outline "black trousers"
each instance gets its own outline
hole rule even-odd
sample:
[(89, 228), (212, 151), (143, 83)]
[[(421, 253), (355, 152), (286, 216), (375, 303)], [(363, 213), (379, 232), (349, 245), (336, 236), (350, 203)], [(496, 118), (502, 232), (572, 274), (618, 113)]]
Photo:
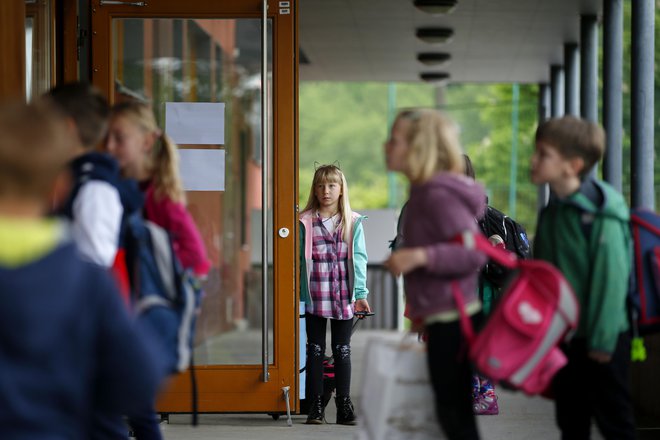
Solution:
[[(426, 327), (428, 339), (427, 344), (429, 372), (434, 391), (437, 417), (442, 429), (450, 440), (478, 440), (479, 436), (472, 406), (472, 378), (473, 372), (467, 357), (468, 348), (461, 330), (459, 321), (446, 323), (435, 323)], [(481, 319), (480, 314), (472, 319), (473, 325), (478, 323)]]
[(563, 349), (568, 358), (568, 363), (553, 379), (553, 390), (555, 395), (556, 421), (562, 433), (562, 440), (589, 440), (592, 416), (605, 439), (610, 440), (627, 440), (636, 438), (633, 410), (630, 396), (629, 379), (630, 340), (627, 333), (621, 333), (610, 363), (602, 364), (589, 359), (585, 339), (576, 339)]
[[(309, 314), (305, 315), (307, 338), (307, 362), (306, 366), (307, 376), (307, 398), (323, 394), (323, 362), (326, 345), (326, 326), (329, 319)], [(344, 320), (330, 319), (331, 325), (331, 344), (334, 361), (334, 370), (337, 396), (350, 396), (351, 373), (350, 342), (353, 319)]]

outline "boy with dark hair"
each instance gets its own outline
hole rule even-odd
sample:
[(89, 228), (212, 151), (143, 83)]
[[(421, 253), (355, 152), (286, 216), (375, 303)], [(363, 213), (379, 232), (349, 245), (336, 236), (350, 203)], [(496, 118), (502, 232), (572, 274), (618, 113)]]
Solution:
[(93, 409), (114, 412), (128, 412), (147, 404), (153, 397), (164, 374), (161, 357), (132, 326), (116, 291), (115, 285), (107, 271), (81, 259), (70, 240), (65, 223), (45, 217), (55, 184), (67, 160), (71, 141), (63, 120), (43, 103), (30, 105), (18, 104), (0, 104), (0, 244), (0, 387), (3, 391), (0, 400), (0, 437), (30, 439), (58, 438), (89, 439)]
[(110, 109), (107, 101), (98, 89), (86, 83), (74, 82), (60, 85), (50, 90), (46, 96), (69, 122), (69, 128), (73, 132), (70, 155), (72, 159), (69, 165), (73, 186), (69, 196), (64, 203), (57, 207), (59, 213), (71, 220), (73, 237), (82, 255), (90, 261), (105, 267), (112, 268), (120, 287), (120, 292), (126, 304), (130, 303), (128, 273), (124, 252), (121, 243), (123, 222), (130, 214), (141, 211), (143, 199), (135, 181), (126, 180), (121, 178), (119, 166), (115, 159), (108, 154), (94, 150), (106, 136), (109, 123)]
[(115, 160), (109, 155), (93, 151), (106, 135), (109, 121), (110, 110), (107, 101), (98, 90), (88, 84), (76, 82), (60, 85), (48, 91), (47, 96), (69, 121), (73, 132), (70, 157), (73, 157), (70, 165), (74, 186), (70, 197), (61, 209), (62, 213), (71, 219), (73, 237), (82, 255), (90, 261), (105, 267), (112, 267), (117, 255), (123, 209), (117, 185), (120, 175), (119, 168)]
[(531, 181), (536, 184), (548, 183), (553, 194), (549, 203), (542, 211), (539, 217), (534, 246), (535, 257), (551, 262), (559, 268), (571, 284), (580, 303), (580, 321), (575, 337), (563, 347), (569, 363), (558, 373), (553, 382), (556, 406), (556, 419), (564, 439), (589, 439), (592, 416), (606, 439), (626, 440), (635, 438), (635, 428), (628, 381), (628, 364), (630, 345), (626, 307), (626, 299), (631, 263), (629, 212), (623, 197), (606, 183), (589, 177), (589, 172), (603, 155), (605, 135), (601, 127), (596, 124), (570, 116), (548, 120), (540, 125), (536, 134), (536, 149), (531, 161)]

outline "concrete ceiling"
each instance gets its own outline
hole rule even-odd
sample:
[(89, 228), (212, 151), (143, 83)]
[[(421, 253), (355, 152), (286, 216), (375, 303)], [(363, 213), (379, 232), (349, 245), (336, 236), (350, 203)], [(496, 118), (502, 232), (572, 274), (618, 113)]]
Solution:
[[(450, 73), (452, 82), (508, 82), (535, 83), (548, 81), (550, 64), (562, 64), (564, 42), (579, 42), (580, 14), (601, 14), (603, 0), (459, 0), (455, 9), (448, 15), (430, 15), (417, 9), (411, 0), (302, 0), (299, 7), (300, 47), (310, 64), (300, 64), (300, 78), (304, 81), (389, 81), (417, 82), (421, 72), (444, 71)], [(445, 44), (427, 44), (415, 37), (416, 28), (430, 26), (449, 27), (455, 31), (451, 41)], [(430, 51), (449, 52), (452, 60), (446, 65), (438, 67), (428, 67), (416, 60), (417, 53)]]

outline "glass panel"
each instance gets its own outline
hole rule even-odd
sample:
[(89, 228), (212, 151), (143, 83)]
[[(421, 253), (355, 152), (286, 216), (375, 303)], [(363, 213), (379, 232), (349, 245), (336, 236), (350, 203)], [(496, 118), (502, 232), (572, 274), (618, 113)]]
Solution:
[(51, 87), (51, 39), (50, 16), (50, 0), (43, 0), (39, 2), (30, 1), (26, 2), (25, 40), (26, 46), (26, 96), (28, 100), (45, 92)]
[[(261, 21), (257, 19), (113, 19), (112, 29), (115, 102), (136, 98), (151, 101), (161, 127), (165, 128), (165, 102), (209, 102), (224, 103), (224, 126), (224, 145), (179, 145), (180, 149), (210, 149), (225, 152), (224, 168), (218, 166), (217, 173), (224, 174), (224, 190), (192, 191), (187, 192), (188, 206), (204, 238), (213, 266), (204, 287), (205, 294), (196, 330), (195, 361), (197, 365), (258, 364), (262, 363), (262, 222), (261, 85)], [(273, 360), (272, 325), (273, 321), (272, 228), (273, 173), (271, 155), (266, 186), (268, 197), (268, 256), (270, 270), (268, 281), (269, 363)], [(272, 30), (269, 22), (268, 79), (272, 78)], [(269, 104), (272, 110), (272, 91), (268, 85)], [(272, 140), (268, 150), (272, 153)]]

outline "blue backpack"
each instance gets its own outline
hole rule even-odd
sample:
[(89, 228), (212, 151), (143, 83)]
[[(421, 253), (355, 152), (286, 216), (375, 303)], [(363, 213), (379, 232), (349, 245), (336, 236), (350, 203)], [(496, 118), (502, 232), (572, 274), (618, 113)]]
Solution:
[(660, 216), (653, 211), (641, 209), (632, 209), (631, 214), (631, 223), (634, 258), (631, 278), (630, 301), (632, 308), (633, 331), (638, 331), (640, 335), (655, 333), (660, 331)]
[(166, 357), (168, 369), (171, 373), (183, 372), (191, 366), (195, 319), (201, 292), (190, 272), (184, 271), (174, 252), (168, 232), (156, 224), (142, 218), (139, 212), (127, 218), (124, 232), (127, 264), (131, 288), (132, 305), (137, 320), (151, 328), (162, 343), (163, 352)]

